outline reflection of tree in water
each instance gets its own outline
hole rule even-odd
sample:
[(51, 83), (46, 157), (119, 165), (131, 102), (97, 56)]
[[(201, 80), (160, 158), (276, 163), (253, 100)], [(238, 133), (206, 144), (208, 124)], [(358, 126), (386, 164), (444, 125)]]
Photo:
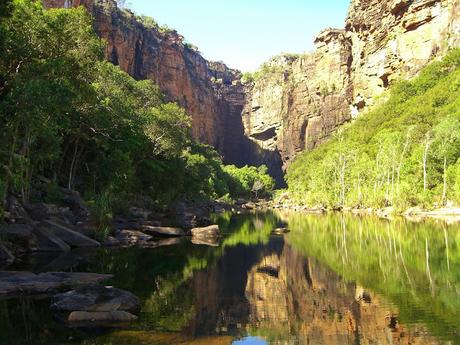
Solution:
[(455, 287), (460, 285), (460, 256), (454, 256), (450, 253), (458, 253), (460, 238), (460, 227), (427, 221), (422, 223), (412, 223), (401, 220), (385, 221), (370, 217), (362, 218), (350, 215), (315, 217), (302, 215), (290, 215), (289, 226), (293, 230), (289, 236), (289, 243), (305, 255), (312, 256), (325, 263), (349, 281), (357, 281), (362, 285), (382, 295), (398, 307), (399, 319), (404, 324), (425, 324), (432, 334), (440, 337), (457, 341), (455, 333), (460, 331), (460, 299)]
[[(344, 281), (338, 274), (314, 258), (307, 258), (290, 245), (286, 243), (280, 255), (274, 254), (265, 257), (248, 272), (248, 283), (246, 287), (246, 293), (250, 306), (249, 328), (252, 335), (259, 335), (273, 343), (328, 344), (332, 345), (353, 344), (414, 344), (427, 345), (443, 343), (427, 333), (427, 329), (420, 325), (409, 326), (400, 323), (398, 308), (382, 304), (379, 297), (353, 282)], [(272, 274), (275, 268), (278, 274)]]
[[(270, 212), (240, 215), (223, 215), (218, 221), (224, 235), (220, 247), (193, 246), (187, 241), (178, 246), (152, 249), (129, 248), (98, 252), (97, 257), (77, 269), (115, 274), (113, 285), (131, 291), (140, 296), (144, 304), (140, 319), (133, 329), (88, 341), (84, 344), (115, 344), (162, 343), (200, 343), (206, 339), (210, 342), (231, 341), (231, 337), (215, 338), (216, 335), (244, 336), (248, 334), (260, 335), (274, 343), (349, 344), (363, 343), (398, 344), (440, 344), (427, 331), (437, 336), (456, 341), (453, 331), (457, 329), (459, 304), (456, 291), (460, 281), (458, 245), (460, 241), (459, 228), (431, 224), (406, 224), (401, 221), (387, 222), (371, 218), (293, 215), (286, 217), (291, 233), (285, 236), (271, 236), (272, 230), (280, 226), (280, 219)], [(23, 323), (25, 328), (23, 338), (38, 340), (37, 344), (46, 342), (45, 331), (60, 335), (58, 326), (45, 318), (48, 305), (41, 309), (38, 305), (26, 307), (28, 318), (21, 320), (21, 309), (19, 304), (0, 306), (1, 319), (9, 321), (0, 323), (0, 341), (7, 338), (11, 328)], [(415, 318), (423, 320), (427, 327), (413, 323)], [(388, 305), (389, 298), (394, 304)], [(43, 326), (44, 332), (37, 325)]]

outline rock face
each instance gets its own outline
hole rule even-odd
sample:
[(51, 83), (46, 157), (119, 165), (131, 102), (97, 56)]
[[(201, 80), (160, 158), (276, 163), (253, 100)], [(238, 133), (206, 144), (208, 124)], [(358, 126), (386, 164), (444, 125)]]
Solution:
[(107, 42), (106, 53), (107, 59), (120, 67), (136, 79), (140, 80), (147, 79), (153, 80), (172, 101), (176, 101), (188, 111), (192, 119), (192, 136), (201, 142), (214, 146), (228, 161), (237, 162), (244, 151), (244, 134), (241, 118), (241, 112), (245, 98), (244, 89), (240, 82), (241, 72), (229, 68), (222, 63), (210, 62), (204, 59), (196, 49), (184, 43), (183, 38), (175, 31), (164, 31), (125, 10), (118, 9), (115, 0), (43, 0), (44, 5), (49, 8), (56, 7), (70, 7), (85, 6), (94, 18), (94, 30)]
[(191, 114), (193, 136), (200, 141), (214, 146), (224, 157), (226, 162), (239, 165), (248, 163), (256, 165), (265, 163), (278, 180), (282, 178), (281, 166), (285, 167), (299, 152), (312, 149), (326, 140), (338, 127), (354, 118), (374, 104), (376, 99), (397, 79), (413, 77), (429, 62), (444, 55), (450, 48), (460, 44), (460, 0), (391, 0), (387, 1), (367, 0), (352, 0), (344, 29), (327, 29), (320, 33), (315, 40), (316, 50), (311, 54), (279, 57), (266, 64), (263, 72), (252, 82), (242, 85), (240, 72), (230, 69), (223, 64), (206, 61), (195, 49), (183, 43), (183, 38), (175, 31), (164, 32), (126, 11), (117, 9), (115, 0), (43, 0), (47, 7), (85, 6), (94, 18), (94, 26), (97, 33), (108, 42), (106, 53), (107, 58), (137, 79), (150, 79), (156, 82), (171, 100), (178, 101)]
[(382, 1), (372, 0), (352, 0), (344, 30), (326, 29), (318, 35), (315, 41), (316, 49), (313, 53), (299, 56), (282, 56), (267, 63), (262, 73), (248, 88), (248, 94), (243, 116), (246, 136), (260, 147), (274, 153), (279, 152), (283, 162), (287, 163), (299, 152), (312, 149), (323, 142), (341, 125), (355, 117), (361, 112), (374, 104), (376, 97), (380, 95), (397, 79), (413, 77), (429, 62), (444, 55), (451, 48), (460, 44), (460, 0), (421, 0), (417, 1), (401, 0)]

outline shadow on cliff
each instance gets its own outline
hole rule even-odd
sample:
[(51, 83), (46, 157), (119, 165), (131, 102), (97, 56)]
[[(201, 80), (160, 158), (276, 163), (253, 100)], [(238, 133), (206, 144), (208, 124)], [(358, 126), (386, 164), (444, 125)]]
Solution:
[(259, 166), (263, 164), (267, 166), (269, 174), (276, 180), (276, 188), (282, 188), (286, 187), (286, 183), (284, 179), (284, 173), (282, 168), (283, 164), (281, 156), (279, 152), (264, 149), (248, 138), (245, 133), (242, 117), (243, 106), (234, 106), (224, 101), (220, 104), (221, 114), (225, 114), (223, 119), (221, 133), (223, 134), (216, 148), (223, 155), (225, 164), (235, 164), (238, 168), (246, 165)]

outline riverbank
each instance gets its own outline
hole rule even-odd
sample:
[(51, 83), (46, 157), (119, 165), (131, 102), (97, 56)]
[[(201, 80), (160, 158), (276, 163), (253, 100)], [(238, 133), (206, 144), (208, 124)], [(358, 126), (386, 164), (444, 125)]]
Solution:
[(314, 214), (321, 214), (329, 212), (339, 212), (350, 213), (358, 215), (375, 215), (381, 218), (390, 219), (397, 217), (404, 217), (409, 220), (414, 221), (421, 221), (425, 219), (438, 219), (450, 223), (460, 222), (460, 208), (454, 205), (450, 205), (446, 207), (441, 207), (430, 209), (425, 209), (421, 207), (413, 207), (401, 212), (392, 207), (380, 208), (367, 208), (343, 207), (332, 209), (328, 209), (322, 206), (310, 207), (302, 205), (297, 205), (286, 202), (280, 202), (275, 200), (270, 203), (265, 202), (259, 206), (262, 208), (269, 208), (283, 210), (289, 210), (303, 213)]

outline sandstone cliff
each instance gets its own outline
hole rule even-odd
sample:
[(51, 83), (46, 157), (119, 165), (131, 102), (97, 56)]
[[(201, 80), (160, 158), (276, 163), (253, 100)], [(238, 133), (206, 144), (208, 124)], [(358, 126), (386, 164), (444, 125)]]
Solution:
[(315, 40), (316, 50), (310, 54), (295, 56), (283, 56), (266, 63), (248, 87), (247, 101), (243, 115), (246, 136), (259, 146), (273, 152), (279, 152), (285, 164), (299, 152), (313, 148), (325, 140), (342, 124), (350, 120), (376, 102), (376, 97), (382, 94), (395, 80), (412, 77), (433, 59), (441, 57), (452, 47), (460, 45), (460, 0), (391, 0), (387, 1), (367, 0), (352, 0), (344, 30), (327, 29), (320, 33)]
[(460, 45), (460, 0), (352, 0), (344, 29), (326, 29), (318, 35), (315, 41), (316, 49), (312, 54), (280, 56), (265, 64), (252, 81), (241, 83), (241, 73), (222, 64), (207, 61), (194, 49), (184, 43), (183, 38), (176, 31), (164, 31), (128, 11), (117, 9), (115, 0), (43, 0), (47, 7), (85, 6), (93, 16), (95, 31), (108, 42), (106, 53), (107, 58), (137, 79), (150, 79), (155, 81), (171, 100), (179, 102), (191, 114), (193, 137), (200, 141), (214, 146), (223, 156), (226, 163), (245, 164), (267, 164), (271, 172), (278, 180), (282, 180), (281, 166), (285, 167), (299, 152), (312, 149), (323, 142), (341, 125), (349, 121), (374, 104), (376, 100), (395, 80), (412, 77), (433, 59), (441, 57), (452, 47)]
[(118, 9), (115, 0), (43, 0), (44, 5), (49, 8), (58, 7), (68, 8), (82, 6), (86, 7), (94, 19), (94, 27), (97, 34), (107, 42), (106, 53), (107, 59), (120, 67), (136, 79), (150, 79), (157, 83), (170, 100), (176, 101), (187, 110), (191, 116), (193, 137), (201, 142), (214, 146), (225, 158), (227, 162), (244, 163), (244, 152), (248, 152), (241, 119), (241, 112), (245, 98), (244, 90), (240, 82), (241, 73), (220, 63), (209, 62), (193, 47), (185, 43), (183, 37), (173, 30), (162, 30), (151, 20), (139, 17), (127, 10)]

